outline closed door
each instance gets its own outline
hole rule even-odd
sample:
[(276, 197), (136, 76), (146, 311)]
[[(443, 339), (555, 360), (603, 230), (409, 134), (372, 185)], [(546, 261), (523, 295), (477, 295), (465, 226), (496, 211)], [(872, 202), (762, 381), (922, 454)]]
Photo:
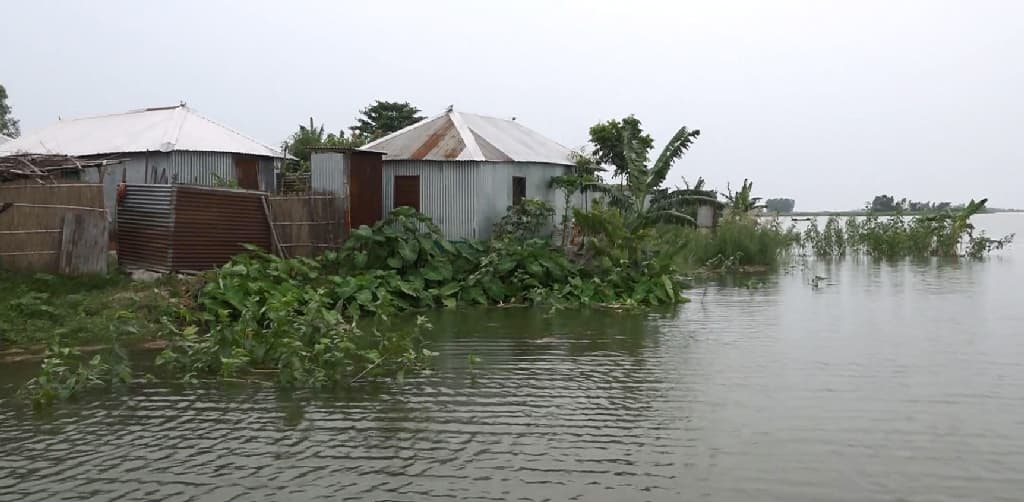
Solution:
[(358, 228), (362, 225), (372, 226), (381, 219), (383, 210), (382, 197), (381, 155), (370, 153), (351, 152), (345, 155), (349, 155), (349, 212), (349, 224), (351, 228)]
[(239, 187), (248, 190), (259, 190), (259, 175), (258, 177), (259, 162), (258, 158), (247, 156), (235, 156), (234, 161), (236, 173), (236, 177)]
[(413, 208), (420, 212), (420, 181), (419, 176), (394, 176), (394, 207), (396, 208), (405, 206)]

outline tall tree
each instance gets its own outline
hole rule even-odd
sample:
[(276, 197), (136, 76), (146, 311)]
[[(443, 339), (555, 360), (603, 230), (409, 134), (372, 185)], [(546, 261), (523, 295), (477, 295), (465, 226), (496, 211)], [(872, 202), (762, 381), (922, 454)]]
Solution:
[(373, 104), (360, 110), (361, 117), (357, 117), (357, 124), (350, 128), (353, 137), (369, 142), (414, 124), (425, 118), (419, 115), (420, 110), (407, 102), (396, 102), (376, 100)]
[[(694, 197), (689, 194), (681, 193), (663, 197), (653, 197), (662, 186), (673, 164), (687, 152), (700, 133), (697, 129), (690, 130), (685, 126), (681, 127), (667, 143), (652, 165), (649, 161), (649, 153), (653, 142), (649, 136), (642, 132), (639, 121), (631, 116), (621, 121), (610, 121), (591, 128), (591, 139), (598, 159), (606, 159), (614, 165), (616, 172), (615, 176), (622, 178), (619, 185), (604, 185), (599, 188), (608, 199), (609, 206), (617, 209), (621, 215), (624, 230), (630, 238), (621, 243), (629, 257), (634, 259), (639, 257), (645, 235), (658, 223), (695, 224), (694, 218), (680, 211), (680, 200)], [(583, 226), (592, 226), (597, 221), (583, 221)]]
[(649, 154), (653, 147), (653, 138), (642, 130), (641, 123), (635, 116), (631, 115), (621, 120), (612, 120), (594, 125), (589, 130), (591, 142), (594, 146), (594, 156), (600, 164), (611, 164), (614, 168), (613, 175), (617, 177), (626, 175), (629, 170), (629, 159), (627, 159), (627, 151), (631, 151), (637, 156), (635, 160), (645, 164), (649, 161)]
[(11, 108), (7, 102), (8, 96), (6, 89), (0, 83), (0, 134), (15, 138), (20, 136), (20, 128), (19, 121), (11, 115)]

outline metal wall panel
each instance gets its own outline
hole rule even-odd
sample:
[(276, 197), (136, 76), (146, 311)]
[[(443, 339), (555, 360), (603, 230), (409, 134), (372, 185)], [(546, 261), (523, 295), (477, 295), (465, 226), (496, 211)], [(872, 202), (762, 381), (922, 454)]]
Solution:
[(522, 177), (526, 178), (526, 197), (543, 200), (554, 206), (555, 212), (552, 223), (554, 227), (560, 222), (565, 210), (564, 199), (560, 192), (550, 187), (552, 177), (566, 174), (568, 166), (541, 163), (511, 162), (489, 162), (480, 164), (479, 177), (480, 181), (477, 196), (478, 203), (477, 220), (478, 238), (490, 238), (493, 227), (507, 212), (508, 207), (512, 204), (512, 177)]
[(161, 270), (170, 270), (172, 266), (171, 261), (172, 233), (174, 222), (173, 206), (174, 202), (174, 187), (169, 185), (127, 185), (124, 199), (117, 212), (118, 230), (118, 255), (120, 263), (127, 266)]
[(280, 163), (280, 159), (259, 158), (259, 190), (269, 193), (277, 193), (278, 191), (275, 172)]
[(174, 225), (171, 256), (172, 270), (189, 271), (201, 271), (222, 265), (238, 254), (245, 252), (244, 244), (253, 244), (268, 250), (272, 249), (271, 234), (264, 202), (265, 194), (256, 191), (177, 185), (175, 189), (174, 208)]
[(192, 185), (214, 186), (224, 182), (236, 181), (235, 165), (232, 154), (220, 152), (205, 152), (175, 151), (170, 153), (166, 174), (162, 171), (157, 172), (155, 178), (149, 178), (148, 183), (170, 183)]
[(314, 151), (311, 155), (311, 165), (310, 182), (313, 193), (331, 193), (343, 197), (347, 197), (347, 161), (346, 154), (339, 152), (318, 152)]
[(453, 240), (468, 240), (481, 238), (477, 224), (477, 209), (480, 163), (474, 162), (444, 161), (384, 161), (383, 174), (384, 211), (386, 216), (394, 206), (394, 175), (420, 176), (420, 211), (430, 217), (442, 230), (446, 238)]

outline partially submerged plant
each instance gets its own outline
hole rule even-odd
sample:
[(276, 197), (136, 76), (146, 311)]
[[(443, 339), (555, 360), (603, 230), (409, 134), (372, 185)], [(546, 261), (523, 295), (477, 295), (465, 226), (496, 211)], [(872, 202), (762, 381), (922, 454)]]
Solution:
[(984, 210), (987, 199), (972, 201), (959, 210), (948, 209), (938, 213), (909, 217), (899, 215), (888, 217), (870, 215), (862, 220), (848, 218), (844, 225), (837, 216), (830, 217), (826, 223), (824, 232), (819, 230), (816, 222), (812, 220), (803, 237), (813, 254), (824, 257), (840, 256), (850, 253), (861, 253), (881, 258), (923, 257), (927, 256), (980, 258), (1011, 243), (1014, 237), (1013, 233), (997, 239), (988, 238), (982, 231), (977, 231), (970, 218)]
[(124, 353), (115, 341), (106, 354), (97, 354), (87, 360), (78, 349), (63, 345), (59, 339), (54, 339), (48, 345), (42, 361), (40, 374), (27, 382), (19, 389), (19, 396), (37, 408), (47, 407), (56, 402), (67, 400), (80, 394), (90, 388), (125, 384), (129, 382), (132, 374)]

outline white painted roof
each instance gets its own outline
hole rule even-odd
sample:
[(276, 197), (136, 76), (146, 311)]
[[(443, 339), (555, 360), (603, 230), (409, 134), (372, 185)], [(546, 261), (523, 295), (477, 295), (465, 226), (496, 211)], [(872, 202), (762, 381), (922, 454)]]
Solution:
[(367, 144), (364, 148), (386, 153), (384, 160), (443, 160), (538, 162), (571, 165), (569, 149), (515, 121), (455, 111), (448, 111), (442, 114), (425, 120)]
[(77, 156), (152, 151), (193, 151), (224, 152), (274, 157), (281, 157), (281, 152), (211, 120), (184, 105), (170, 107), (142, 109), (124, 113), (66, 120), (61, 120), (43, 129), (0, 145), (0, 155), (16, 153), (51, 153)]

